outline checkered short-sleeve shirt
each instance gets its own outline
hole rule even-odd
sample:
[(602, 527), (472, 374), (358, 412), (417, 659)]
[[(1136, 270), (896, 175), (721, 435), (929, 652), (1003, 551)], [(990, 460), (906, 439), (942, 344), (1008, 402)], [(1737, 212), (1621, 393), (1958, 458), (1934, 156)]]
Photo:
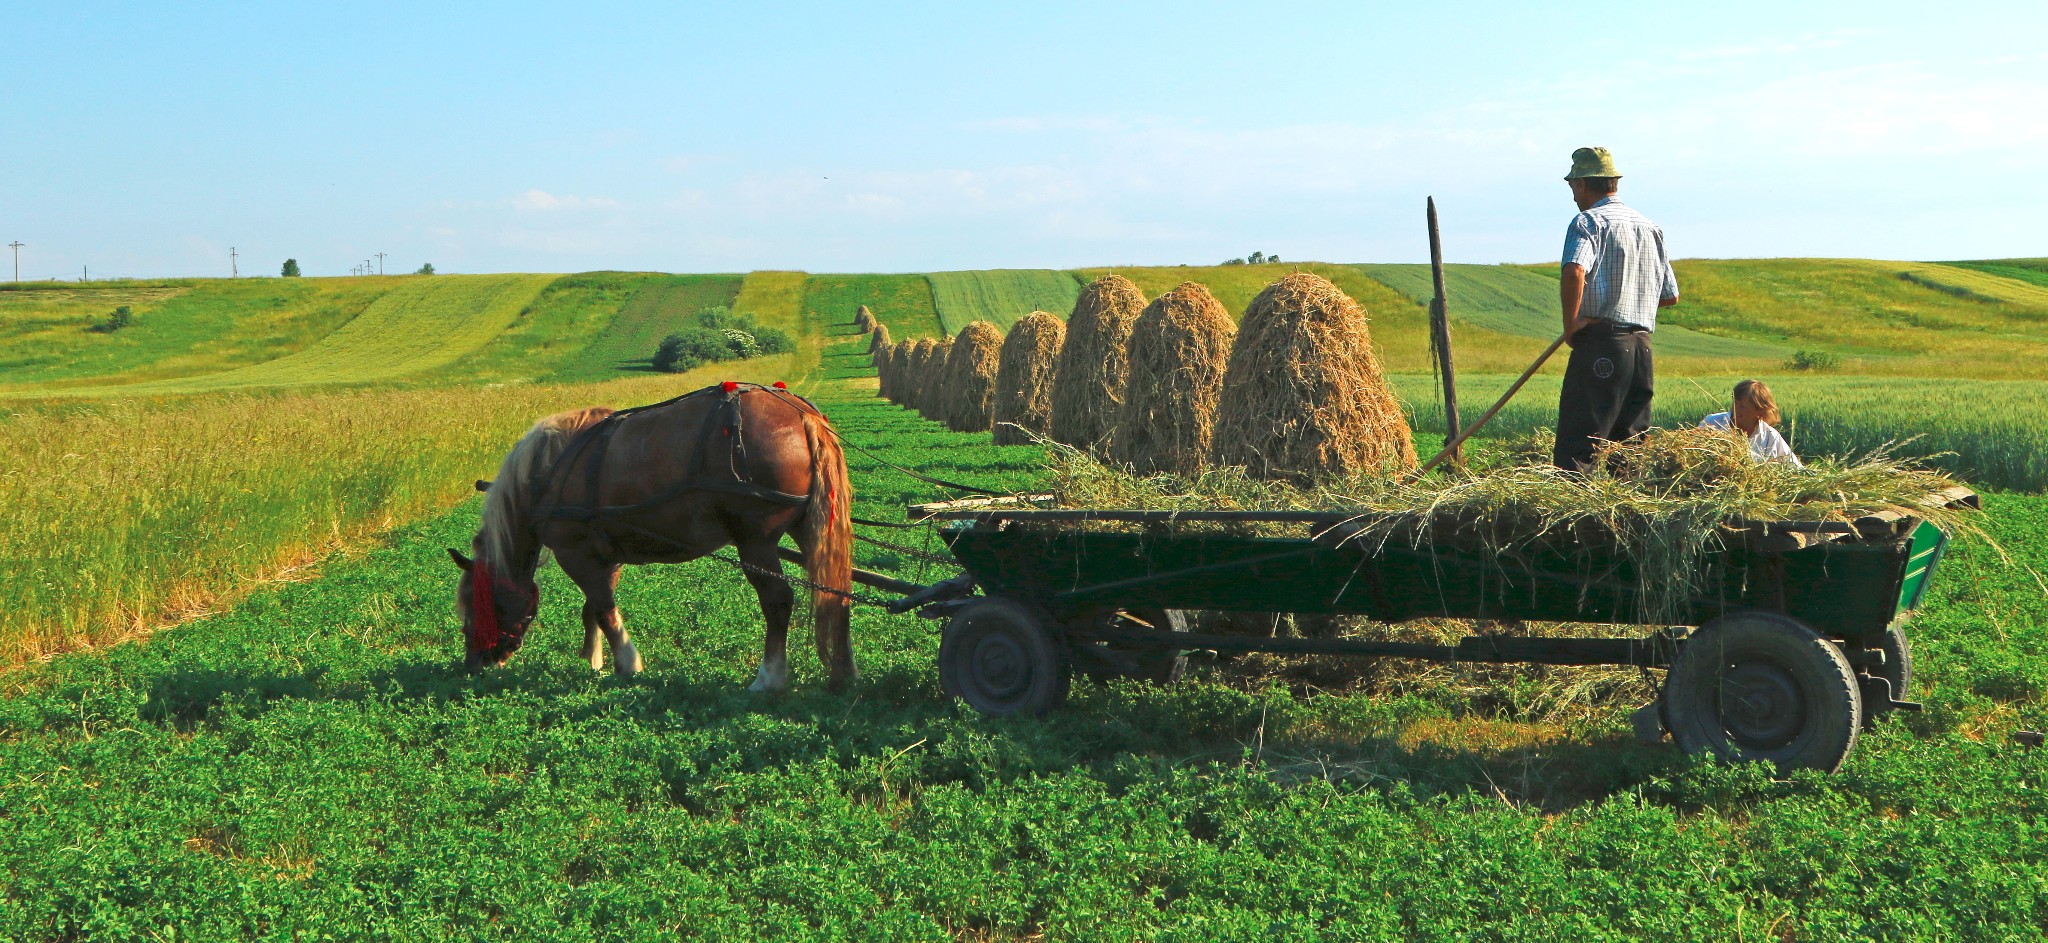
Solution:
[(1663, 233), (1654, 223), (1610, 195), (1575, 217), (1567, 231), (1561, 262), (1580, 265), (1588, 275), (1579, 315), (1655, 330), (1659, 300), (1678, 298), (1678, 286), (1665, 249)]

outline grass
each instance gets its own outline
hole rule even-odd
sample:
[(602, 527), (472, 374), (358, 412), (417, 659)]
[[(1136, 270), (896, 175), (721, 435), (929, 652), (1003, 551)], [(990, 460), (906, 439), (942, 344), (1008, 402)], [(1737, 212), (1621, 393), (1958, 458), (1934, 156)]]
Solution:
[(894, 340), (947, 335), (935, 306), (932, 284), (922, 275), (859, 274), (855, 275), (812, 275), (807, 286), (803, 305), (815, 328), (824, 329), (841, 324), (850, 325), (859, 306), (866, 305), (880, 322), (888, 327)]
[[(298, 351), (359, 315), (379, 296), (401, 282), (401, 278), (220, 279), (85, 283), (25, 283), (0, 290), (0, 391), (38, 392), (65, 387), (114, 384), (214, 373), (274, 359)], [(130, 327), (107, 334), (88, 333), (86, 327), (102, 321), (117, 306), (130, 306), (136, 318)]]
[[(1841, 774), (1781, 779), (1634, 744), (1616, 707), (1538, 723), (1506, 674), (1383, 697), (1358, 697), (1330, 679), (1298, 686), (1211, 666), (1179, 686), (1078, 683), (1070, 707), (1045, 720), (986, 721), (948, 702), (937, 689), (931, 625), (859, 606), (853, 632), (866, 676), (856, 696), (826, 696), (814, 659), (799, 653), (793, 694), (769, 699), (744, 692), (759, 650), (758, 612), (740, 576), (717, 562), (631, 569), (620, 592), (650, 670), (633, 681), (594, 678), (574, 653), (577, 594), (550, 568), (539, 628), (508, 670), (461, 675), (450, 566), (439, 549), (468, 539), (474, 502), (324, 564), (321, 579), (266, 588), (231, 611), (164, 632), (146, 644), (66, 657), (13, 678), (0, 710), (1, 847), (0, 938), (77, 938), (594, 939), (1624, 939), (1999, 940), (2032, 936), (2047, 918), (2048, 847), (2035, 824), (2048, 810), (2034, 754), (2004, 745), (2008, 730), (2048, 722), (2047, 601), (2025, 575), (1967, 539), (1954, 551), (1916, 627), (1924, 712), (1875, 731)], [(847, 434), (893, 461), (948, 477), (1026, 485), (1041, 473), (1035, 451), (947, 432), (840, 379), (809, 388)], [(1989, 524), (2015, 560), (2048, 566), (2048, 500), (1993, 494)], [(886, 516), (928, 490), (855, 453), (857, 515)], [(915, 572), (913, 560), (864, 546), (862, 564)], [(845, 317), (836, 301), (810, 309), (830, 325)]]
[(217, 373), (90, 390), (99, 394), (154, 395), (327, 384), (357, 384), (397, 381), (442, 368), (483, 347), (502, 334), (556, 277), (552, 275), (452, 275), (406, 278), (373, 301), (360, 315), (303, 349), (283, 357)]
[(977, 320), (989, 321), (1005, 331), (1017, 320), (1035, 311), (1042, 310), (1064, 316), (1071, 311), (1079, 294), (1080, 284), (1070, 273), (1050, 270), (1006, 269), (933, 273), (928, 276), (938, 317), (947, 335), (957, 333), (965, 324)]
[(363, 535), (447, 508), (470, 493), (470, 481), (490, 474), (517, 436), (543, 414), (596, 402), (626, 405), (652, 401), (727, 378), (773, 380), (790, 366), (788, 356), (603, 385), (463, 387), (420, 390), (212, 394), (163, 402), (122, 399), (72, 402), (14, 412), (0, 421), (0, 451), (15, 458), (0, 480), (0, 504), (9, 508), (6, 528), (0, 528), (0, 599), (0, 667), (65, 649), (103, 645), (168, 620), (209, 609), (253, 584)]
[[(1452, 320), (1511, 335), (1550, 340), (1561, 330), (1557, 281), (1523, 268), (1505, 266), (1447, 264), (1444, 270)], [(1748, 358), (1783, 358), (1791, 353), (1779, 345), (1735, 337), (1721, 337), (1690, 330), (1681, 325), (1664, 323), (1661, 317), (1656, 339), (1658, 353), (1681, 357)], [(1428, 265), (1402, 264), (1369, 264), (1358, 266), (1367, 275), (1388, 285), (1426, 310), (1435, 293)]]
[(2028, 283), (2035, 286), (2048, 287), (2048, 258), (2022, 258), (2014, 259), (1962, 261), (1942, 263), (1948, 265)]
[(591, 318), (602, 329), (570, 360), (548, 377), (555, 382), (584, 382), (615, 378), (629, 373), (651, 371), (650, 361), (662, 338), (684, 326), (685, 320), (703, 308), (731, 306), (740, 290), (743, 277), (734, 275), (642, 275), (606, 274), (607, 293), (628, 292), (623, 306), (613, 305), (609, 316)]

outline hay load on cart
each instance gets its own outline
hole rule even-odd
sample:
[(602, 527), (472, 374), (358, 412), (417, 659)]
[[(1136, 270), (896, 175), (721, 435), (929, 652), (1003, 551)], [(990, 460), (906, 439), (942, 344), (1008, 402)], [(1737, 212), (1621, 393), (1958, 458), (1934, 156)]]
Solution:
[[(1206, 470), (1192, 478), (1131, 476), (1069, 449), (1056, 454), (1054, 491), (1039, 502), (927, 506), (964, 574), (912, 597), (927, 615), (947, 619), (939, 666), (945, 689), (987, 714), (1041, 713), (1061, 703), (1073, 672), (1171, 680), (1187, 651), (1255, 652), (1562, 665), (1617, 665), (1664, 672), (1657, 698), (1633, 716), (1640, 735), (1672, 738), (1685, 750), (1829, 771), (1842, 765), (1864, 724), (1892, 710), (1909, 709), (1910, 651), (1904, 632), (1952, 532), (1974, 529), (1976, 496), (1949, 477), (1881, 453), (1799, 467), (1750, 461), (1744, 441), (1709, 430), (1660, 431), (1606, 449), (1600, 469), (1585, 475), (1514, 461), (1419, 480), (1374, 473), (1302, 486), (1256, 480), (1237, 467)], [(1471, 634), (1452, 645), (1191, 632), (1187, 613), (1210, 610), (1356, 616), (1388, 624), (1420, 619), (1470, 619)], [(1593, 623), (1618, 627), (1610, 638), (1551, 637), (1520, 631), (1529, 623)]]

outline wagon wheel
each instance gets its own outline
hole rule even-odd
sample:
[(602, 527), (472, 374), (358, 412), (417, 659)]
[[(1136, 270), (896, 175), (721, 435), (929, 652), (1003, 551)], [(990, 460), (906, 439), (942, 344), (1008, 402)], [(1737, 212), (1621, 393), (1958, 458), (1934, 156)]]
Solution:
[(939, 656), (940, 678), (943, 690), (984, 714), (994, 716), (1015, 714), (1042, 715), (1065, 701), (1069, 685), (1069, 668), (1059, 643), (1046, 622), (1024, 606), (1007, 599), (992, 597), (974, 601), (954, 614), (944, 630)]
[[(1133, 677), (1156, 684), (1165, 685), (1179, 681), (1184, 675), (1187, 662), (1186, 652), (1179, 649), (1166, 649), (1134, 654), (1139, 666)], [(1157, 631), (1186, 633), (1185, 614), (1163, 609), (1141, 609), (1130, 613), (1135, 619), (1145, 622)]]
[(1688, 753), (1710, 751), (1726, 760), (1769, 760), (1782, 772), (1797, 768), (1837, 771), (1855, 745), (1862, 712), (1860, 689), (1848, 661), (1834, 644), (1791, 618), (1770, 613), (1748, 612), (1726, 615), (1701, 627), (1681, 645), (1667, 678), (1665, 713), (1674, 741)]

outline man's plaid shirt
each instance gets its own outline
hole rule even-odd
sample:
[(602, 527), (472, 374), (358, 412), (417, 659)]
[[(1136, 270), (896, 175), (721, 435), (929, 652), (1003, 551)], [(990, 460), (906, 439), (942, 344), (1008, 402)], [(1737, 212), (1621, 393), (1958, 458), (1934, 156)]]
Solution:
[(1659, 300), (1678, 298), (1678, 286), (1666, 254), (1663, 233), (1654, 223), (1610, 195), (1575, 217), (1567, 233), (1561, 262), (1580, 265), (1588, 274), (1579, 312), (1582, 317), (1601, 318), (1644, 329), (1655, 329)]

